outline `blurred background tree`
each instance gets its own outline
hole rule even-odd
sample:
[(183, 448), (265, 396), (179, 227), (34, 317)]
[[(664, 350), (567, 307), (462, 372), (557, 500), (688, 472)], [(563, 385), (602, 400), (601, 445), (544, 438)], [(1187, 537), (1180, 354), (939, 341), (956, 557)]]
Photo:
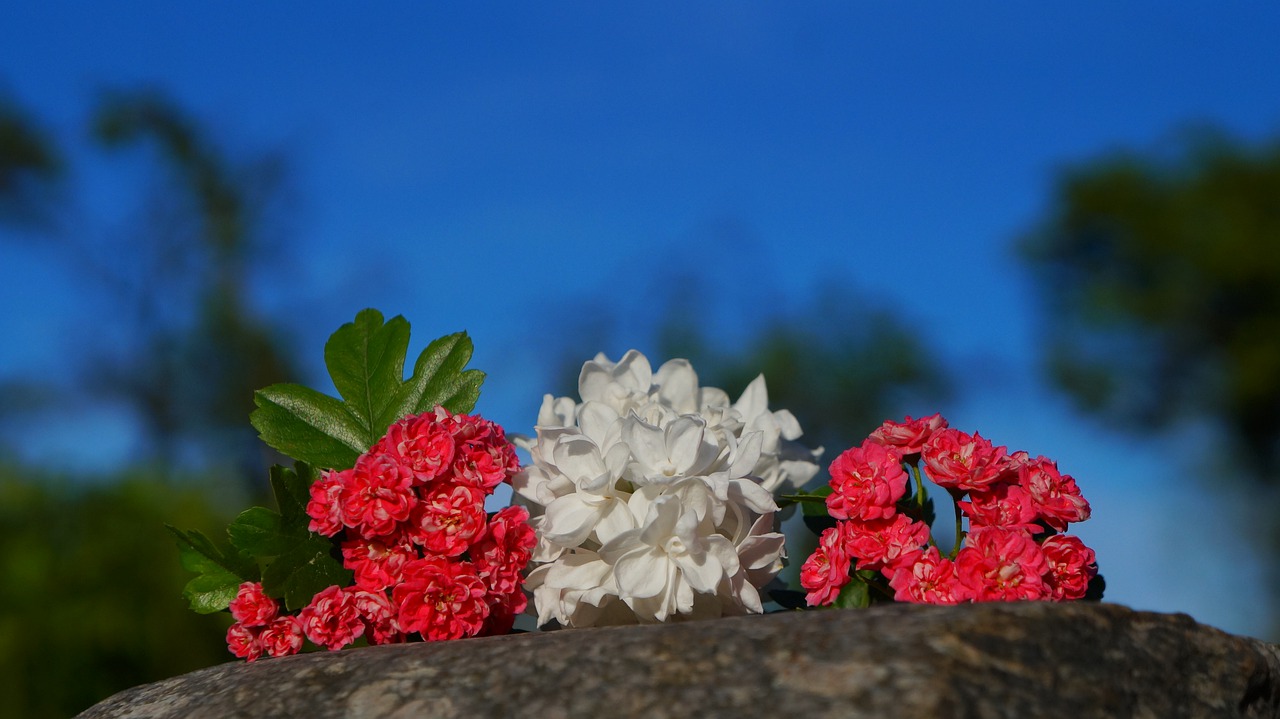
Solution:
[(95, 112), (92, 134), (101, 146), (118, 152), (145, 144), (155, 150), (134, 167), (119, 166), (122, 187), (129, 185), (130, 170), (141, 166), (145, 189), (136, 214), (124, 231), (70, 232), (61, 221), (76, 210), (62, 191), (67, 166), (49, 135), (14, 103), (0, 104), (0, 241), (37, 242), (101, 292), (114, 322), (85, 343), (78, 378), (64, 388), (18, 376), (0, 382), (0, 428), (12, 435), (56, 407), (61, 418), (90, 401), (124, 403), (145, 437), (130, 467), (103, 468), (81, 477), (23, 463), (17, 451), (0, 452), (0, 625), (0, 685), (9, 714), (27, 717), (66, 717), (121, 689), (227, 660), (224, 633), (229, 621), (190, 612), (180, 592), (191, 575), (182, 569), (166, 523), (215, 535), (265, 487), (268, 458), (247, 421), (254, 390), (273, 382), (299, 379), (279, 338), (286, 335), (251, 302), (247, 285), (257, 265), (273, 248), (270, 219), (284, 170), (283, 158), (273, 153), (236, 165), (206, 137), (202, 128), (166, 98), (152, 93), (108, 94)]
[(1050, 215), (1020, 246), (1048, 310), (1043, 330), (1047, 369), (1054, 382), (1090, 412), (1118, 426), (1142, 432), (1163, 432), (1190, 423), (1208, 422), (1221, 445), (1215, 456), (1233, 458), (1248, 476), (1266, 484), (1280, 481), (1280, 145), (1245, 148), (1218, 134), (1197, 133), (1171, 157), (1125, 153), (1068, 169), (1059, 179)]
[[(1019, 246), (1047, 308), (1042, 335), (1048, 374), (1081, 408), (1116, 428), (1144, 435), (1174, 435), (1185, 432), (1210, 438), (1195, 474), (1217, 489), (1245, 488), (1262, 527), (1242, 520), (1237, 531), (1269, 531), (1271, 546), (1280, 549), (1280, 523), (1274, 519), (1280, 491), (1280, 143), (1245, 146), (1211, 130), (1187, 134), (1171, 153), (1121, 153), (1069, 168), (1059, 178), (1049, 215)], [(1269, 551), (1272, 583), (1280, 586), (1280, 553)]]

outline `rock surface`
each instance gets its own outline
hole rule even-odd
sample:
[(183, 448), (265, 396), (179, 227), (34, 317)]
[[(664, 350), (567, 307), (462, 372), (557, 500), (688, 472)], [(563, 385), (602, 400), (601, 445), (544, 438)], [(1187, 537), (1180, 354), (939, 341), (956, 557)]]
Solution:
[(797, 612), (668, 625), (569, 630), (447, 642), (385, 646), (225, 664), (122, 692), (81, 713), (83, 718), (380, 717), (852, 717), (1129, 717), (1159, 719), (1175, 717), (1280, 717), (1280, 647), (1201, 626), (1187, 616), (1137, 612), (1118, 605), (1019, 603), (937, 607), (893, 605), (864, 610)]

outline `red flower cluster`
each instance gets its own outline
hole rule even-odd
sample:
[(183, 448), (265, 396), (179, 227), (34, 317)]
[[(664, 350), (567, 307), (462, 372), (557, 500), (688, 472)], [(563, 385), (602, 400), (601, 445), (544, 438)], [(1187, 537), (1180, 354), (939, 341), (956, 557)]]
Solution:
[[(497, 485), (508, 481), (519, 469), (518, 460), (501, 427), (484, 419), (437, 410), (405, 418), (392, 425), (384, 437), (358, 459), (353, 469), (327, 472), (311, 486), (307, 512), (311, 531), (333, 538), (341, 550), (344, 566), (354, 572), (354, 586), (323, 589), (296, 617), (279, 615), (279, 607), (256, 584), (246, 583), (231, 608), (236, 622), (228, 632), (228, 645), (234, 655), (251, 660), (265, 653), (272, 656), (295, 653), (304, 637), (333, 651), (364, 637), (373, 645), (405, 641), (414, 633), (429, 641), (508, 632), (526, 603), (521, 574), (537, 541), (526, 509), (510, 506), (489, 517), (483, 503)], [(293, 628), (286, 641), (283, 625), (272, 634), (273, 622), (286, 620)]]
[[(1097, 570), (1094, 552), (1076, 537), (1062, 533), (1069, 523), (1087, 520), (1091, 511), (1072, 477), (1060, 473), (1055, 463), (1043, 457), (1032, 459), (1024, 451), (1011, 454), (984, 438), (951, 429), (939, 414), (928, 417), (885, 423), (860, 445), (842, 453), (830, 466), (832, 492), (826, 499), (829, 515), (840, 521), (822, 534), (818, 548), (802, 565), (801, 580), (811, 606), (832, 604), (855, 570), (875, 570), (886, 578), (896, 601), (936, 604), (954, 604), (967, 601), (1068, 600), (1083, 598)], [(910, 481), (908, 469), (922, 466), (935, 484), (949, 491), (968, 524), (964, 545), (945, 557), (932, 540), (929, 526), (903, 511), (902, 501)]]

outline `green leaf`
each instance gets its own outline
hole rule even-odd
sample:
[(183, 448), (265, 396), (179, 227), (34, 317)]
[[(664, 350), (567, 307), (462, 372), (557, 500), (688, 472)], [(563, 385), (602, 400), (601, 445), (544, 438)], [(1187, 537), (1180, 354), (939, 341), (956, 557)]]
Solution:
[(353, 573), (342, 566), (341, 562), (333, 556), (333, 545), (330, 540), (313, 534), (314, 539), (297, 545), (275, 559), (264, 569), (262, 577), (264, 592), (273, 597), (283, 597), (286, 608), (292, 611), (306, 606), (318, 592), (332, 585), (349, 586), (353, 581)]
[(865, 608), (870, 606), (871, 598), (868, 585), (864, 579), (855, 573), (837, 596), (832, 606), (839, 608)]
[(436, 339), (421, 353), (407, 382), (403, 376), (411, 326), (400, 315), (384, 322), (380, 312), (367, 308), (332, 334), (325, 346), (325, 363), (342, 400), (293, 384), (277, 384), (255, 393), (256, 408), (250, 419), (265, 443), (291, 457), (319, 467), (343, 469), (353, 466), (359, 455), (380, 439), (392, 423), (407, 415), (428, 411), (440, 404), (453, 413), (472, 411), (485, 375), (481, 371), (464, 369), (472, 354), (472, 343), (464, 332)]
[(256, 392), (254, 398), (257, 408), (250, 416), (251, 423), (266, 443), (287, 456), (319, 466), (345, 469), (353, 466), (360, 453), (369, 447), (364, 444), (364, 433), (360, 425), (340, 401), (309, 388), (293, 384), (276, 384)]
[(300, 461), (293, 469), (277, 466), (271, 469), (271, 482), (279, 512), (260, 507), (254, 507), (240, 514), (227, 530), (233, 546), (266, 565), (262, 573), (263, 592), (273, 597), (283, 597), (288, 608), (292, 610), (307, 605), (316, 592), (333, 584), (350, 585), (352, 575), (333, 554), (333, 541), (308, 530), (310, 519), (306, 512), (310, 486), (315, 476), (314, 468)]
[(453, 413), (466, 413), (473, 409), (485, 376), (480, 370), (463, 370), (472, 355), (473, 345), (466, 333), (462, 332), (439, 338), (428, 345), (415, 363), (414, 374), (405, 385), (393, 412), (396, 416), (388, 418), (387, 425), (406, 414), (426, 412), (439, 405)]
[(200, 532), (194, 530), (185, 532), (174, 527), (165, 525), (176, 536), (182, 567), (199, 575), (187, 583), (182, 594), (189, 601), (191, 609), (202, 614), (213, 613), (227, 608), (236, 595), (241, 582), (258, 580), (258, 569), (252, 560), (238, 551), (228, 552), (218, 547)]
[(324, 352), (326, 366), (335, 386), (362, 430), (362, 442), (366, 448), (378, 440), (387, 426), (401, 415), (382, 420), (388, 409), (395, 405), (403, 380), (403, 368), (410, 335), (410, 324), (400, 315), (383, 324), (383, 315), (375, 309), (365, 309), (357, 315), (354, 322), (343, 325), (327, 341)]

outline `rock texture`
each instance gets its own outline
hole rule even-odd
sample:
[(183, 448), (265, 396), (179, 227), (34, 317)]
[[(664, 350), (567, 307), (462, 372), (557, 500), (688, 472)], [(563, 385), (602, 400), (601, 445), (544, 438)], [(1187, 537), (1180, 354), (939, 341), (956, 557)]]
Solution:
[(379, 717), (874, 717), (1127, 717), (1161, 719), (1176, 717), (1280, 717), (1280, 647), (1202, 627), (1187, 616), (1135, 612), (1119, 605), (1020, 603), (940, 607), (893, 605), (864, 610), (798, 612), (669, 625), (574, 630), (448, 642), (387, 646), (220, 665), (119, 693), (79, 715), (84, 718)]

